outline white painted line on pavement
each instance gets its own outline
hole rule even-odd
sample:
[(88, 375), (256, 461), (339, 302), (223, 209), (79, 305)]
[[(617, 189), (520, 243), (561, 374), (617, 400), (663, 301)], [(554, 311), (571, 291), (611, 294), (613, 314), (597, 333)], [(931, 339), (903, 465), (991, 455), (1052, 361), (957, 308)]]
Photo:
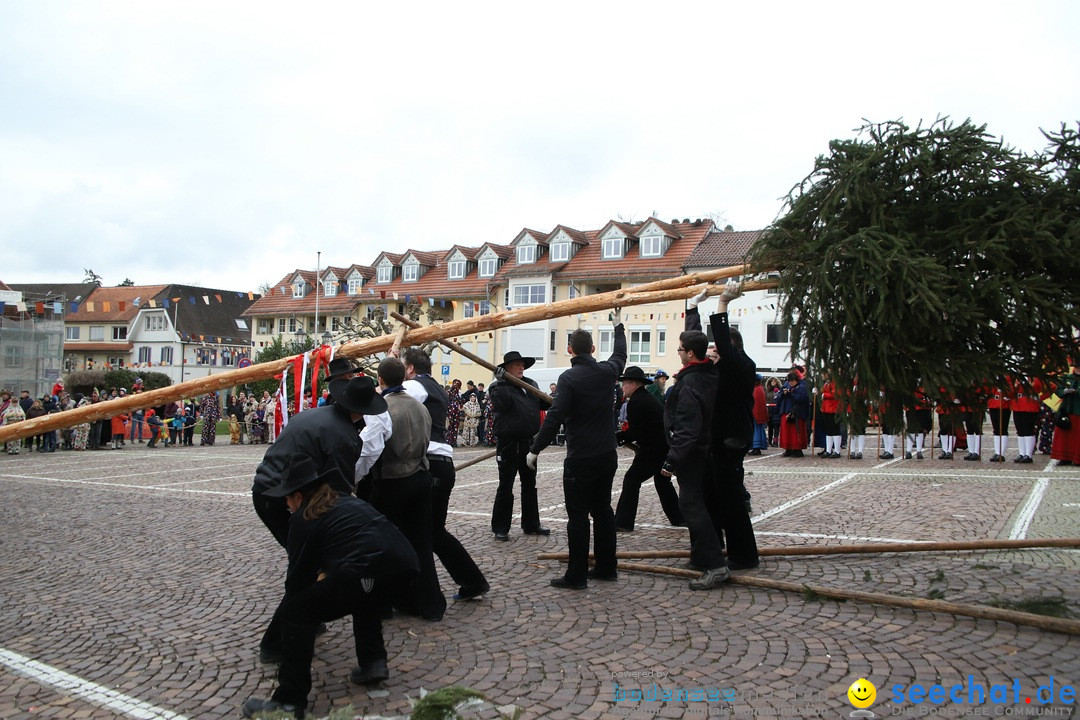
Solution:
[[(124, 478), (129, 477), (138, 477), (155, 474), (161, 474), (181, 472), (174, 465), (165, 469), (118, 475), (98, 477), (94, 479), (99, 480), (107, 480)], [(215, 469), (234, 467), (240, 465), (251, 466), (252, 462), (244, 462), (242, 463), (231, 463), (227, 464), (202, 467), (196, 468), (200, 472)]]
[(72, 695), (122, 714), (142, 720), (188, 720), (185, 716), (160, 708), (101, 685), (92, 682), (0, 647), (0, 663), (19, 674), (26, 676), (36, 681), (53, 687), (67, 694)]
[(795, 507), (805, 503), (822, 493), (848, 482), (859, 475), (859, 472), (853, 472), (845, 475), (840, 478), (825, 485), (817, 488), (797, 498), (790, 500), (750, 519), (752, 524), (756, 524)]
[(250, 492), (239, 492), (200, 490), (185, 488), (163, 488), (159, 486), (152, 486), (71, 479), (45, 477), (26, 475), (0, 474), (0, 478), (5, 478), (21, 480), (33, 480), (58, 483), (108, 487), (139, 490), (155, 490), (161, 492), (168, 492), (250, 497)]
[(477, 487), (479, 486), (498, 483), (499, 482), (498, 478), (493, 480), (476, 482), (475, 483), (461, 484), (455, 484), (454, 489), (465, 488)]
[(845, 541), (868, 542), (897, 543), (925, 543), (934, 541), (878, 537), (855, 536), (828, 534), (806, 533), (771, 531), (755, 531), (755, 535), (762, 536), (791, 537), (803, 538), (841, 540)]
[(184, 481), (173, 483), (157, 484), (159, 485), (142, 486), (147, 488), (160, 489), (174, 487), (184, 485), (211, 482), (227, 480), (242, 479), (252, 480), (255, 474), (240, 475), (220, 477), (216, 477), (197, 480)]
[(1024, 539), (1029, 529), (1035, 514), (1049, 485), (1050, 478), (1042, 477), (1036, 481), (1010, 532), (1009, 539)]

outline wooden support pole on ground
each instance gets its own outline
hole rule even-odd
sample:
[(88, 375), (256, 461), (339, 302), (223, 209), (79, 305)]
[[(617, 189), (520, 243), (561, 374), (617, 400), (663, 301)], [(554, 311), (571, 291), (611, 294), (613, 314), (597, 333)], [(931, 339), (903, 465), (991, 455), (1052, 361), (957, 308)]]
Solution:
[(455, 472), (460, 471), (496, 456), (497, 452), (496, 450), (492, 450), (455, 466)]
[[(795, 546), (791, 547), (758, 548), (759, 556), (835, 555), (842, 554), (868, 554), (922, 552), (942, 552), (1044, 548), (1080, 548), (1080, 538), (1054, 538), (1050, 539), (991, 539), (975, 541), (957, 541), (914, 543), (883, 543), (875, 544)], [(673, 550), (669, 551), (621, 551), (615, 556), (619, 559), (685, 559), (690, 557), (690, 550)], [(539, 553), (536, 558), (546, 560), (568, 560), (568, 553), (564, 552)]]
[[(740, 265), (704, 272), (678, 276), (628, 289), (590, 295), (538, 306), (519, 309), (427, 326), (410, 331), (408, 339), (411, 344), (421, 344), (451, 337), (474, 334), (526, 323), (583, 313), (692, 297), (700, 292), (699, 285), (742, 275), (747, 267)], [(251, 366), (87, 406), (23, 421), (0, 427), (0, 442), (20, 439), (48, 431), (117, 415), (247, 383), (271, 378), (284, 372), (299, 355)], [(346, 343), (336, 350), (336, 357), (364, 357), (387, 351), (393, 345), (393, 334)], [(775, 287), (775, 283), (744, 283), (745, 290)], [(316, 348), (313, 352), (320, 352), (326, 348)]]
[[(496, 366), (454, 342), (444, 339), (439, 339), (438, 342), (445, 347), (460, 354), (475, 363), (495, 373)], [(503, 379), (535, 395), (550, 404), (553, 402), (553, 398), (548, 394), (513, 376), (507, 374)], [(400, 322), (406, 327), (417, 328), (422, 327), (417, 323), (393, 310), (390, 314), (392, 318)]]
[[(920, 598), (910, 598), (892, 595), (810, 585), (740, 574), (731, 576), (730, 584), (804, 594), (811, 593), (824, 598), (859, 601), (871, 604), (930, 611), (1004, 622), (1072, 635), (1080, 635), (1080, 620), (1067, 619), (978, 605), (974, 605)], [(619, 563), (619, 570), (668, 575), (687, 578), (697, 578), (702, 575), (699, 571), (636, 563)]]

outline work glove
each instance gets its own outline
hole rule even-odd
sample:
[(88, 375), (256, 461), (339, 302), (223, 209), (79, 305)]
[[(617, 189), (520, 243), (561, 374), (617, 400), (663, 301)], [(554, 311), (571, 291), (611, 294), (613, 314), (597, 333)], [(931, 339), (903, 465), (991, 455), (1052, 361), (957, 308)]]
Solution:
[(708, 290), (707, 285), (700, 293), (696, 295), (689, 299), (688, 306), (689, 309), (696, 309), (700, 302), (704, 301), (708, 296)]
[(494, 376), (496, 379), (501, 381), (505, 377), (506, 373), (505, 369), (497, 366), (494, 370)]
[(526, 457), (526, 464), (531, 470), (536, 470), (537, 464), (538, 454), (529, 452)]
[(741, 296), (742, 292), (740, 283), (734, 280), (728, 280), (721, 294), (721, 301), (727, 303)]
[(610, 320), (613, 324), (615, 326), (622, 324), (622, 317), (621, 308), (615, 307), (609, 317)]

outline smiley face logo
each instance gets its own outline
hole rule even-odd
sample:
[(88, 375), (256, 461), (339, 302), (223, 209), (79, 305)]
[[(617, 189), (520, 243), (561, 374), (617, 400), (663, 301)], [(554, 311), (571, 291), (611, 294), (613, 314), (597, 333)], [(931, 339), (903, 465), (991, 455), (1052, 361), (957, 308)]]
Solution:
[(847, 693), (849, 701), (853, 707), (862, 709), (869, 708), (874, 702), (876, 698), (876, 687), (870, 682), (864, 678), (858, 678), (849, 688)]

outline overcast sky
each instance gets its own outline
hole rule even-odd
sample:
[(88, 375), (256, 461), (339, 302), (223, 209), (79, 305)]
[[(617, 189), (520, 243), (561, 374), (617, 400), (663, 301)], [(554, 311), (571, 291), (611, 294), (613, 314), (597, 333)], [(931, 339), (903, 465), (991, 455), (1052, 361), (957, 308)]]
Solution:
[(1080, 2), (611, 2), (476, 3), (36, 2), (0, 0), (0, 279), (7, 282), (79, 282), (90, 267), (109, 285), (179, 282), (246, 291), (276, 281), (296, 267), (314, 269), (318, 250), (324, 265), (370, 264), (379, 252), (510, 242), (523, 226), (546, 231), (561, 223), (581, 229), (597, 229), (610, 219), (713, 217), (740, 230), (764, 228), (782, 209), (781, 198), (808, 173), (831, 139), (850, 137), (863, 120), (970, 118), (1016, 147), (1032, 152), (1046, 146), (1038, 130), (1080, 120)]

